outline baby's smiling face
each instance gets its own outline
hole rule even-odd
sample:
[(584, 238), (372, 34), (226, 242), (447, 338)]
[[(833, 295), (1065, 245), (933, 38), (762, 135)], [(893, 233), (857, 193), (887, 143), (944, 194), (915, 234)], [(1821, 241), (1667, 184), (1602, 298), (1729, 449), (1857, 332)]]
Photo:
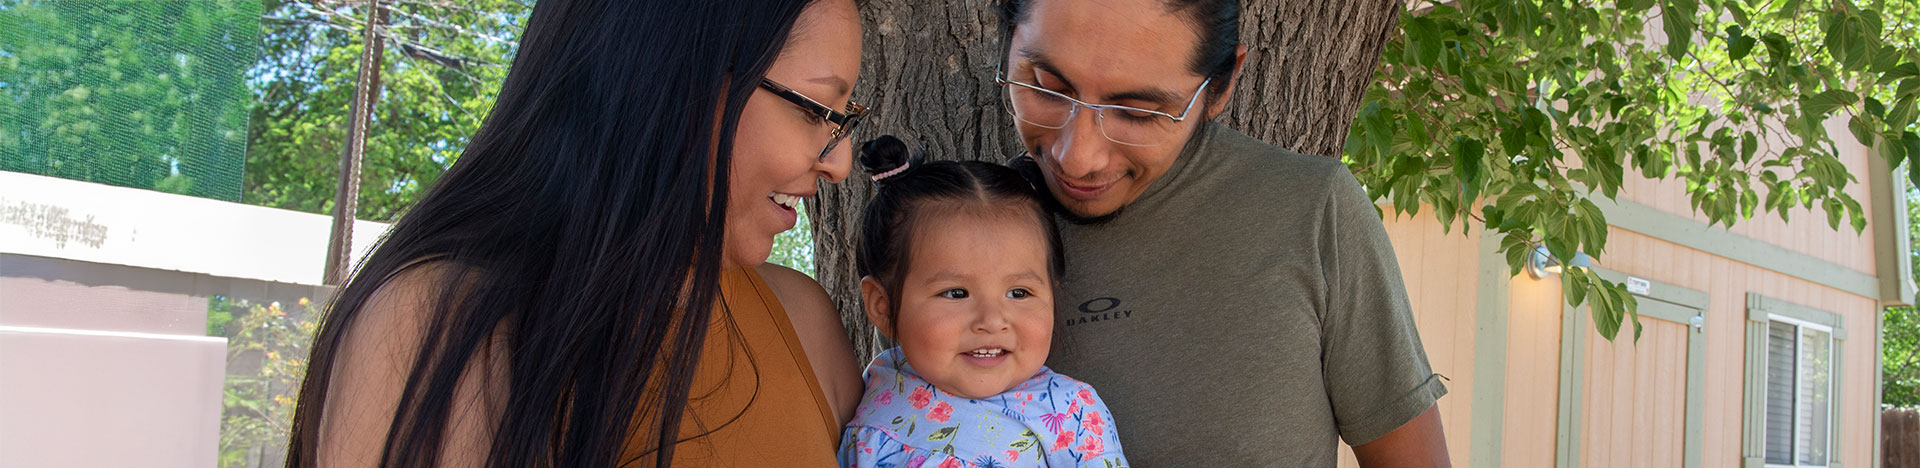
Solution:
[(1046, 231), (1025, 209), (997, 212), (964, 214), (945, 219), (928, 220), (917, 230), (907, 273), (900, 286), (899, 309), (890, 335), (901, 345), (909, 363), (921, 377), (947, 393), (975, 400), (994, 396), (1037, 374), (1047, 359), (1052, 330), (1053, 302)]

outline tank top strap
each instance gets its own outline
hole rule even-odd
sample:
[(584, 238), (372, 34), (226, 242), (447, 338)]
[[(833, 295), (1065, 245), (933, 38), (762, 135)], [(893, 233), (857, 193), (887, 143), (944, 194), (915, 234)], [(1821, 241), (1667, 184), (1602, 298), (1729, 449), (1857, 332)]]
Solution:
[(825, 425), (828, 438), (825, 442), (829, 447), (837, 442), (840, 429), (835, 423), (836, 419), (808, 357), (785, 310), (762, 276), (754, 268), (741, 268), (741, 277), (750, 285), (750, 289), (741, 293), (752, 292), (762, 307), (753, 307), (748, 310), (734, 309), (733, 313), (760, 313), (773, 325), (772, 329), (756, 329), (742, 330), (749, 343), (782, 343), (785, 350), (797, 365), (799, 374), (805, 383), (806, 391), (811, 396), (821, 420)]

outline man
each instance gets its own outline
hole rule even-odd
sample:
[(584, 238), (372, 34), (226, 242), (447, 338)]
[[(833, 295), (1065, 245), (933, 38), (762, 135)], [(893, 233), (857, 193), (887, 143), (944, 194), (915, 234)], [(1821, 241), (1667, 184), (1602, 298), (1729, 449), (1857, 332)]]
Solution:
[(1385, 231), (1364, 191), (1338, 159), (1294, 154), (1208, 121), (1223, 110), (1246, 51), (1237, 41), (1238, 7), (1236, 0), (1011, 0), (1001, 5), (1010, 50), (999, 76), (1027, 153), (1012, 163), (1040, 179), (1061, 208), (1069, 269), (1057, 294), (1052, 368), (1094, 385), (1110, 406), (1130, 460), (1143, 467), (1334, 466), (1340, 439), (1351, 445), (1362, 466), (1445, 466), (1448, 462), (1435, 401), (1447, 391), (1426, 360)]

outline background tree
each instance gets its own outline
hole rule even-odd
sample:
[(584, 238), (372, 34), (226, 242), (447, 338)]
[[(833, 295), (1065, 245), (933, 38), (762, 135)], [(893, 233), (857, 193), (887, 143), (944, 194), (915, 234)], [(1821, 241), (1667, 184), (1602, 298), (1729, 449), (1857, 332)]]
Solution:
[[(1919, 6), (1901, 1), (1857, 5), (1846, 0), (1621, 0), (1617, 1), (1465, 0), (1454, 2), (1243, 0), (1242, 41), (1252, 49), (1224, 123), (1255, 137), (1301, 153), (1343, 158), (1372, 195), (1404, 214), (1432, 213), (1451, 229), (1454, 221), (1495, 232), (1515, 275), (1536, 245), (1567, 262), (1578, 252), (1603, 256), (1608, 224), (1590, 196), (1614, 197), (1629, 167), (1648, 178), (1684, 178), (1695, 208), (1720, 225), (1771, 212), (1784, 218), (1795, 208), (1818, 208), (1832, 228), (1865, 226), (1859, 203), (1841, 191), (1855, 179), (1834, 157), (1835, 149), (1822, 124), (1829, 118), (1846, 118), (1853, 135), (1898, 166), (1909, 154), (1920, 156), (1920, 138), (1914, 134), (1915, 98), (1920, 92)], [(1001, 161), (1020, 150), (991, 73), (1004, 51), (990, 0), (943, 3), (873, 0), (862, 11), (867, 35), (859, 97), (877, 103), (878, 114), (863, 127), (862, 139), (887, 132), (918, 140), (934, 158)], [(857, 346), (870, 356), (883, 345), (861, 315), (851, 251), (858, 214), (872, 186), (859, 177), (825, 188), (810, 206), (817, 277), (836, 299)], [(1639, 332), (1631, 295), (1620, 285), (1577, 271), (1562, 276), (1570, 304), (1591, 303), (1597, 328), (1610, 339), (1626, 322)]]
[[(1823, 212), (1829, 227), (1862, 230), (1866, 221), (1859, 203), (1842, 190), (1856, 179), (1836, 157), (1837, 148), (1824, 124), (1830, 119), (1844, 120), (1853, 138), (1899, 167), (1908, 155), (1920, 156), (1920, 138), (1914, 131), (1920, 76), (1920, 5), (1910, 1), (1874, 2), (1777, 0), (1642, 0), (1555, 2), (1475, 0), (1418, 4), (1384, 52), (1380, 72), (1358, 117), (1344, 159), (1374, 196), (1391, 201), (1395, 212), (1415, 215), (1425, 206), (1448, 228), (1457, 219), (1495, 231), (1514, 274), (1535, 246), (1544, 246), (1564, 264), (1581, 250), (1599, 259), (1605, 249), (1607, 221), (1590, 197), (1614, 198), (1629, 170), (1651, 179), (1685, 179), (1692, 206), (1714, 223), (1729, 226), (1758, 214), (1776, 214), (1784, 220), (1798, 208)], [(1581, 270), (1562, 275), (1568, 304), (1590, 303), (1596, 328), (1610, 340), (1625, 322), (1641, 331), (1625, 289)]]
[[(376, 220), (393, 220), (451, 165), (491, 108), (517, 46), (517, 37), (533, 0), (384, 0), (389, 14), (383, 83), (366, 145), (358, 218)], [(361, 5), (339, 2), (265, 0), (262, 57), (250, 76), (257, 102), (250, 125), (245, 202), (318, 213), (330, 211), (346, 132), (349, 104), (353, 95), (365, 13)]]
[[(1888, 405), (1907, 407), (1920, 407), (1920, 309), (1912, 306), (1886, 308), (1883, 318), (1881, 355), (1882, 377), (1882, 403)], [(1920, 232), (1920, 190), (1911, 190), (1907, 197), (1910, 232)], [(1911, 266), (1920, 273), (1920, 237), (1910, 238)]]
[(254, 60), (259, 10), (257, 4), (206, 0), (190, 1), (119, 2), (75, 0), (51, 2), (0, 0), (0, 169), (228, 200), (239, 199), (248, 99), (242, 73)]
[[(993, 70), (1005, 57), (998, 18), (989, 0), (931, 3), (902, 0), (871, 0), (863, 8), (865, 56), (856, 97), (876, 103), (877, 114), (863, 125), (862, 139), (888, 132), (925, 145), (931, 158), (1003, 161), (1020, 150), (1009, 113), (1004, 110), (1001, 90), (992, 80)], [(1230, 109), (1221, 119), (1229, 125), (1303, 153), (1336, 156), (1346, 144), (1348, 124), (1373, 78), (1375, 65), (1392, 31), (1402, 2), (1395, 0), (1303, 1), (1255, 0), (1242, 2), (1242, 41), (1251, 49)], [(824, 187), (808, 211), (813, 223), (816, 276), (836, 300), (858, 349), (870, 357), (881, 349), (880, 337), (861, 315), (853, 254), (859, 214), (872, 189), (865, 177), (850, 177), (847, 183)]]

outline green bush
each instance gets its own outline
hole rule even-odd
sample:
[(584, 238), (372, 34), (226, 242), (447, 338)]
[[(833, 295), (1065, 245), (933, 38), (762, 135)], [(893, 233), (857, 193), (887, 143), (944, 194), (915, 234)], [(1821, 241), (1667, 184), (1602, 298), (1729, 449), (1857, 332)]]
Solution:
[[(284, 310), (278, 302), (263, 305), (220, 298), (213, 302), (217, 309), (227, 305), (230, 310), (245, 310), (224, 323), (223, 335), (229, 337), (228, 363), (247, 363), (242, 367), (252, 372), (230, 373), (225, 380), (218, 464), (222, 468), (230, 468), (269, 465), (265, 461), (282, 453), (288, 438), (298, 387), (306, 371), (309, 348), (321, 311), (307, 298), (300, 299), (293, 314)], [(210, 310), (210, 316), (229, 312)]]

